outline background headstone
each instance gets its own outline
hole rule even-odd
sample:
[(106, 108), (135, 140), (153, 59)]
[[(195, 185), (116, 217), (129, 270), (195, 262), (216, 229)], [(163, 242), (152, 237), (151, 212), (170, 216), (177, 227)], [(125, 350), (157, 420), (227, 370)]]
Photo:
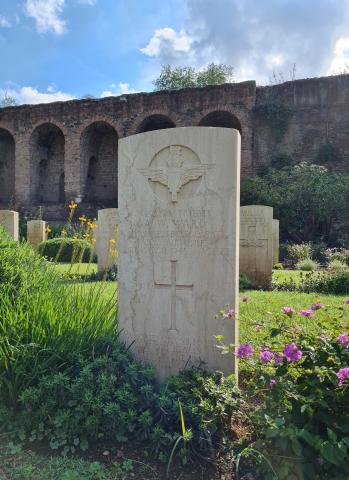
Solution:
[(271, 282), (273, 262), (273, 207), (257, 205), (250, 206), (244, 206), (240, 208), (240, 273), (244, 273), (249, 279), (254, 287), (269, 287)]
[(224, 335), (226, 343), (237, 343), (237, 321), (214, 318), (216, 313), (227, 305), (238, 310), (238, 260), (240, 169), (240, 135), (235, 129), (191, 127), (159, 130), (124, 138), (119, 143), (119, 213), (120, 217), (118, 289), (119, 321), (122, 339), (128, 345), (134, 342), (131, 348), (137, 359), (155, 366), (160, 381), (186, 367), (203, 361), (209, 369), (218, 369), (226, 373), (234, 372), (234, 356), (220, 354), (214, 335)]
[(116, 248), (110, 244), (110, 240), (117, 240), (118, 228), (118, 208), (109, 208), (109, 209), (98, 210), (98, 216), (96, 232), (96, 247), (98, 262), (98, 271), (104, 271), (112, 266), (116, 261), (116, 257), (111, 256), (110, 250)]
[(27, 242), (32, 245), (32, 247), (36, 250), (40, 244), (46, 240), (46, 222), (42, 220), (31, 220), (27, 222)]
[(2, 225), (7, 232), (14, 240), (18, 241), (19, 239), (19, 216), (18, 212), (9, 210), (0, 210), (0, 225)]
[(279, 220), (275, 219), (273, 219), (273, 266), (277, 263), (279, 262)]

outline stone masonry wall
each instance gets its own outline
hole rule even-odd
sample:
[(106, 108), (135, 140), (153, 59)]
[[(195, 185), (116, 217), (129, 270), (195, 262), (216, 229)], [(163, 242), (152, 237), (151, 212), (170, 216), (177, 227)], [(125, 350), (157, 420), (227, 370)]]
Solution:
[[(216, 126), (239, 129), (242, 135), (242, 178), (257, 174), (263, 166), (267, 165), (275, 154), (289, 153), (295, 161), (313, 161), (320, 149), (332, 144), (338, 150), (330, 168), (341, 171), (349, 171), (349, 75), (295, 81), (268, 87), (257, 87), (253, 81), (168, 92), (141, 93), (94, 100), (88, 99), (37, 105), (27, 105), (0, 109), (0, 208), (14, 207), (26, 211), (35, 209), (40, 205), (44, 206), (44, 215), (46, 220), (63, 220), (66, 215), (65, 203), (75, 198), (82, 202), (81, 210), (94, 216), (97, 208), (117, 206), (117, 140), (122, 137), (153, 129), (199, 125)], [(278, 118), (273, 122), (270, 118), (270, 106), (286, 106), (288, 110), (284, 133), (277, 135)], [(265, 115), (264, 105), (268, 106), (269, 117)]]

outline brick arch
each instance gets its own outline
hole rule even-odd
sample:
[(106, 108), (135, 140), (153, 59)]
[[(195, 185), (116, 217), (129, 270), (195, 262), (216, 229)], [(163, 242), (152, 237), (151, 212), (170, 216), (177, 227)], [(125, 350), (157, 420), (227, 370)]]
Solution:
[(232, 128), (237, 129), (242, 134), (242, 128), (241, 123), (237, 116), (230, 112), (226, 110), (215, 110), (203, 116), (199, 122), (198, 126), (206, 126), (217, 127)]
[(80, 138), (80, 167), (82, 191), (82, 197), (84, 202), (102, 204), (105, 206), (117, 206), (118, 159), (118, 142), (119, 136), (115, 127), (107, 121), (103, 120), (96, 120), (85, 127), (81, 133)]
[(0, 127), (0, 204), (6, 205), (8, 206), (14, 202), (15, 196), (15, 154), (16, 144), (14, 135), (6, 128)]
[(56, 203), (65, 203), (64, 181), (65, 147), (66, 137), (61, 128), (54, 123), (50, 122), (45, 122), (36, 125), (32, 131), (30, 137), (30, 170), (31, 198), (33, 203), (42, 205)]
[(154, 113), (147, 116), (140, 122), (139, 122), (135, 133), (141, 133), (163, 129), (170, 128), (176, 128), (176, 123), (169, 115), (161, 113)]

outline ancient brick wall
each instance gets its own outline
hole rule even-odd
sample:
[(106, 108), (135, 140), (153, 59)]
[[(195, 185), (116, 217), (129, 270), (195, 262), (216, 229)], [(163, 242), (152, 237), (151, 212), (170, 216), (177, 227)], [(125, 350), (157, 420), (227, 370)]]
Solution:
[[(40, 205), (44, 205), (45, 217), (49, 220), (61, 219), (65, 214), (64, 203), (76, 198), (82, 202), (82, 210), (94, 214), (97, 208), (117, 206), (117, 140), (122, 137), (154, 129), (197, 125), (220, 126), (239, 129), (242, 135), (242, 178), (258, 173), (263, 165), (267, 165), (276, 153), (289, 153), (295, 162), (303, 160), (313, 161), (323, 146), (333, 145), (337, 148), (331, 167), (343, 171), (348, 171), (349, 161), (349, 75), (296, 81), (274, 86), (257, 88), (254, 81), (169, 92), (142, 93), (94, 100), (89, 99), (0, 109), (0, 208), (6, 208), (10, 205), (23, 210), (35, 209)], [(275, 105), (280, 107), (275, 118), (270, 116)], [(284, 126), (284, 132), (279, 132), (279, 117)]]

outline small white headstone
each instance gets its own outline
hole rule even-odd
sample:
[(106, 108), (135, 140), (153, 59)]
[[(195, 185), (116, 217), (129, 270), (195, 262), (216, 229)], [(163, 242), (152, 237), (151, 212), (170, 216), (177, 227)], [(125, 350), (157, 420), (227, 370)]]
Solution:
[(18, 241), (19, 239), (19, 216), (18, 212), (14, 211), (6, 210), (0, 210), (0, 225), (2, 225), (7, 232), (14, 240)]
[(238, 310), (238, 249), (239, 227), (240, 153), (240, 134), (235, 130), (220, 128), (190, 127), (155, 131), (124, 138), (119, 143), (119, 204), (120, 224), (119, 247), (119, 283), (118, 298), (121, 339), (128, 345), (134, 342), (131, 348), (137, 359), (155, 366), (160, 381), (188, 366), (204, 362), (209, 369), (218, 369), (228, 374), (234, 372), (234, 357), (220, 354), (214, 335), (223, 335), (227, 343), (237, 343), (237, 321), (216, 319), (214, 315), (228, 304)]
[(277, 263), (279, 262), (279, 220), (275, 219), (273, 219), (273, 266)]
[(96, 240), (97, 238), (96, 246), (98, 262), (98, 271), (104, 271), (111, 267), (116, 261), (114, 254), (116, 246), (116, 242), (118, 233), (118, 208), (109, 208), (109, 209), (98, 210), (98, 218), (96, 232)]
[(42, 220), (31, 220), (27, 222), (27, 242), (32, 245), (32, 246), (36, 251), (40, 244), (46, 240), (46, 222)]
[(273, 263), (273, 208), (268, 206), (254, 205), (250, 206), (243, 206), (240, 210), (240, 272), (246, 275), (255, 287), (262, 287), (266, 288), (270, 286)]

